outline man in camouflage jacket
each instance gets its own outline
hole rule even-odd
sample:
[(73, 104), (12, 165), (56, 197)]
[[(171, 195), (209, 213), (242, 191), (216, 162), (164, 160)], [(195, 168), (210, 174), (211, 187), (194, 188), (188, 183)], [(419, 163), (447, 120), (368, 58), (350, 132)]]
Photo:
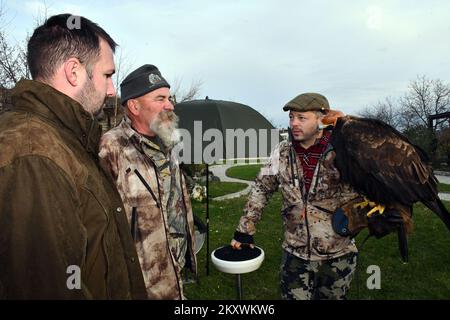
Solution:
[(100, 157), (106, 160), (107, 168), (112, 174), (122, 198), (131, 227), (143, 273), (149, 299), (183, 299), (181, 271), (185, 265), (196, 273), (196, 258), (194, 252), (194, 237), (193, 216), (190, 201), (183, 176), (180, 170), (176, 154), (173, 150), (172, 134), (176, 131), (176, 118), (170, 98), (169, 85), (154, 65), (143, 65), (125, 78), (121, 85), (121, 102), (126, 108), (127, 117), (117, 126), (103, 135), (100, 146)]
[(339, 173), (333, 164), (335, 153), (328, 141), (331, 133), (320, 128), (320, 120), (329, 108), (328, 100), (321, 95), (313, 93), (298, 95), (284, 107), (284, 111), (290, 111), (290, 127), (292, 131), (293, 143), (284, 140), (273, 150), (269, 162), (263, 167), (256, 180), (231, 244), (238, 249), (242, 243), (253, 243), (253, 236), (256, 230), (255, 225), (261, 218), (262, 211), (273, 193), (279, 188), (283, 198), (283, 203), (281, 212), (284, 228), (283, 254), (281, 282), (282, 297), (286, 299), (343, 299), (348, 290), (356, 264), (357, 249), (353, 239), (338, 234), (333, 230), (331, 220), (334, 211), (340, 207), (361, 201), (360, 197), (348, 186), (341, 183)]

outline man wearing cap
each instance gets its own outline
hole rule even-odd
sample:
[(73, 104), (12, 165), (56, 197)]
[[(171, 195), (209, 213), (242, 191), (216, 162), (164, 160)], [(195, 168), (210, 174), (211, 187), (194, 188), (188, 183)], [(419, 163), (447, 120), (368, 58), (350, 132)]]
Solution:
[(337, 234), (332, 227), (331, 218), (336, 209), (362, 199), (350, 187), (340, 182), (340, 175), (333, 163), (335, 154), (329, 142), (331, 131), (323, 129), (321, 120), (330, 108), (327, 99), (322, 95), (315, 93), (305, 93), (299, 95), (286, 104), (282, 110), (289, 112), (290, 141), (283, 141), (274, 149), (268, 162), (258, 174), (231, 244), (235, 249), (239, 249), (242, 243), (254, 244), (253, 236), (256, 232), (255, 225), (260, 219), (264, 208), (273, 193), (279, 188), (283, 197), (283, 203), (281, 212), (284, 228), (283, 253), (281, 271), (281, 291), (283, 299), (344, 299), (349, 288), (356, 267), (357, 249), (353, 239)]
[(148, 297), (152, 299), (184, 299), (180, 271), (186, 266), (196, 273), (196, 258), (193, 250), (194, 246), (193, 217), (191, 206), (184, 179), (179, 167), (176, 152), (172, 152), (174, 145), (178, 140), (176, 136), (178, 119), (173, 111), (174, 107), (171, 101), (170, 86), (155, 66), (147, 64), (140, 67), (128, 75), (121, 84), (121, 104), (125, 107), (126, 115), (120, 124), (102, 136), (99, 156), (104, 159), (121, 195), (134, 238), (145, 281)]

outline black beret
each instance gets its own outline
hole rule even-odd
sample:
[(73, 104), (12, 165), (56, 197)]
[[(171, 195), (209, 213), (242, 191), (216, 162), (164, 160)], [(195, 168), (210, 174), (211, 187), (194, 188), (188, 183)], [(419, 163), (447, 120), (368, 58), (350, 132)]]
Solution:
[(166, 80), (162, 76), (160, 72), (156, 66), (149, 64), (147, 64), (140, 67), (132, 72), (124, 79), (120, 85), (121, 97), (121, 104), (125, 105), (126, 101), (130, 99), (137, 98), (157, 89), (164, 87), (170, 88), (170, 86)]

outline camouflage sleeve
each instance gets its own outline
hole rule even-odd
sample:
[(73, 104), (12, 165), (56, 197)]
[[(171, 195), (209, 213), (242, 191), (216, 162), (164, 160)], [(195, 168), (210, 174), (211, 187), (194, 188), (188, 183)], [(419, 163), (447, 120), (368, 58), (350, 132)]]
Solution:
[(362, 199), (362, 196), (355, 191), (350, 185), (346, 184), (341, 184), (340, 188), (339, 199), (340, 205), (341, 207), (349, 203), (349, 202), (353, 202), (355, 199), (360, 198)]
[(105, 171), (110, 174), (114, 181), (117, 181), (118, 175), (119, 170), (118, 169), (119, 150), (113, 140), (112, 140), (107, 133), (101, 139), (99, 147), (99, 156), (101, 160), (101, 165)]
[(255, 225), (261, 218), (263, 210), (274, 192), (278, 189), (279, 183), (278, 175), (279, 171), (279, 144), (273, 151), (267, 164), (261, 168), (250, 193), (248, 200), (244, 208), (244, 215), (241, 217), (236, 232), (245, 234), (252, 235), (257, 231)]

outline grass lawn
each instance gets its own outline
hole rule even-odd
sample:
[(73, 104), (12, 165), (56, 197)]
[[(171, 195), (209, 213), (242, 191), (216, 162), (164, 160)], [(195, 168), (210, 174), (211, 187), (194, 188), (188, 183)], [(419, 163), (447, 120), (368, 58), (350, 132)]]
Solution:
[(244, 180), (253, 181), (258, 173), (259, 173), (260, 169), (263, 166), (260, 164), (256, 164), (254, 165), (247, 165), (235, 166), (230, 168), (226, 171), (226, 175), (233, 178), (236, 178)]
[[(409, 264), (402, 264), (398, 251), (397, 236), (392, 234), (380, 239), (369, 239), (360, 253), (360, 274), (361, 278), (360, 287), (361, 298), (366, 299), (450, 299), (450, 268), (446, 267), (450, 262), (450, 249), (449, 232), (439, 218), (422, 204), (416, 204), (413, 215), (415, 229), (409, 237)], [(369, 275), (365, 274), (368, 265), (378, 265), (381, 270), (381, 290), (368, 290), (365, 285), (365, 280)], [(350, 297), (356, 298), (356, 291), (352, 290)], [(450, 202), (444, 202), (447, 208), (450, 209)], [(362, 240), (362, 233), (357, 240)]]
[(237, 192), (246, 188), (248, 184), (236, 182), (209, 182), (209, 194), (210, 198), (213, 198), (232, 193)]
[(450, 185), (448, 184), (440, 183), (439, 182), (438, 187), (439, 192), (446, 192), (450, 193)]
[[(348, 299), (450, 299), (450, 233), (438, 217), (421, 204), (416, 204), (413, 215), (415, 230), (409, 237), (409, 263), (403, 264), (400, 258), (396, 234), (391, 234), (381, 239), (370, 238), (361, 250), (360, 245), (367, 233), (364, 229), (356, 238), (356, 242), (360, 251), (358, 263), (359, 281), (353, 280)], [(262, 220), (257, 224), (256, 242), (265, 252), (265, 259), (259, 270), (242, 275), (244, 299), (254, 300), (279, 299), (280, 295), (279, 284), (279, 273), (281, 257), (281, 244), (283, 237), (283, 230), (280, 216), (281, 196), (276, 192), (265, 209)], [(185, 285), (185, 293), (188, 299), (206, 299), (221, 300), (236, 299), (235, 275), (219, 272), (210, 261), (210, 275), (206, 276), (205, 267), (206, 243), (198, 255), (199, 284), (191, 283)], [(210, 253), (216, 248), (229, 244), (240, 217), (247, 198), (243, 197), (226, 201), (209, 201), (210, 229)], [(367, 290), (366, 282), (370, 276), (367, 272), (367, 268), (373, 264), (381, 269), (381, 289)], [(204, 220), (205, 214), (205, 204), (193, 203), (194, 212)], [(252, 180), (259, 169), (252, 166), (253, 178), (246, 174), (244, 168), (239, 168), (237, 172)], [(444, 202), (449, 209), (450, 202)]]
[[(403, 264), (400, 258), (396, 234), (391, 234), (381, 239), (370, 238), (360, 252), (358, 264), (359, 276), (359, 296), (357, 281), (353, 281), (348, 297), (350, 299), (450, 299), (450, 249), (449, 232), (439, 218), (419, 203), (414, 208), (414, 218), (415, 230), (409, 237), (409, 263)], [(281, 257), (282, 225), (280, 216), (281, 196), (276, 193), (265, 210), (262, 220), (258, 223), (255, 238), (256, 244), (265, 250), (265, 259), (259, 270), (242, 275), (244, 299), (254, 300), (269, 299), (279, 299), (279, 270)], [(210, 275), (206, 277), (205, 266), (206, 243), (199, 254), (199, 284), (192, 283), (185, 286), (188, 299), (236, 299), (235, 276), (217, 271), (210, 261)], [(210, 201), (210, 252), (221, 246), (229, 244), (247, 198), (242, 197), (224, 202)], [(381, 289), (370, 290), (365, 286), (370, 274), (365, 273), (369, 265), (378, 265), (381, 271)], [(205, 204), (196, 204), (193, 209), (200, 217), (204, 218)], [(356, 239), (358, 247), (367, 234), (364, 230)], [(450, 202), (445, 202), (446, 206), (450, 209)]]
[[(280, 245), (282, 237), (281, 222), (279, 213), (275, 214), (281, 208), (281, 197), (277, 193), (266, 209), (267, 214), (258, 225), (259, 231), (255, 238), (258, 245), (262, 247), (266, 254), (263, 264), (257, 271), (242, 275), (244, 299), (278, 299), (278, 272), (281, 256), (281, 249)], [(205, 266), (206, 243), (198, 254), (199, 266), (199, 284), (189, 284), (185, 286), (187, 299), (236, 299), (235, 275), (220, 272), (210, 263), (210, 275), (206, 277)], [(216, 248), (229, 244), (232, 238), (247, 197), (242, 197), (225, 201), (210, 201), (209, 205), (210, 225), (210, 253)], [(205, 205), (196, 203), (193, 211), (201, 217), (205, 217)], [(259, 286), (254, 286), (255, 282)]]

